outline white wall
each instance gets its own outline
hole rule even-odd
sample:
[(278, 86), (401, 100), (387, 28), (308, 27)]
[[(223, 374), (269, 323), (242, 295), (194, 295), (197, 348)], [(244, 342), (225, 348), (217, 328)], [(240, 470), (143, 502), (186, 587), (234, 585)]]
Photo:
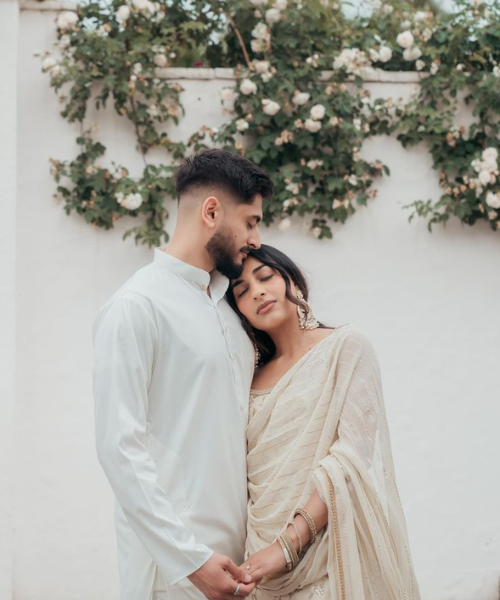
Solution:
[[(379, 198), (335, 230), (334, 241), (318, 241), (303, 233), (300, 223), (285, 234), (274, 228), (263, 230), (264, 241), (285, 250), (304, 267), (312, 283), (314, 305), (319, 316), (330, 324), (356, 322), (372, 339), (381, 360), (398, 480), (407, 518), (417, 573), (425, 600), (496, 600), (500, 573), (500, 532), (497, 422), (500, 416), (495, 370), (500, 354), (498, 318), (499, 280), (494, 262), (498, 254), (498, 236), (482, 223), (470, 229), (453, 222), (429, 235), (424, 221), (409, 222), (401, 206), (414, 199), (438, 196), (437, 180), (425, 148), (404, 151), (395, 140), (383, 138), (366, 145), (365, 155), (385, 160), (393, 174), (379, 183)], [(128, 276), (151, 259), (151, 251), (120, 239), (123, 232), (135, 222), (123, 222), (111, 233), (91, 228), (76, 216), (67, 217), (51, 197), (55, 189), (47, 159), (73, 157), (78, 126), (70, 126), (59, 116), (56, 98), (32, 51), (46, 49), (54, 37), (54, 11), (26, 10), (21, 13), (19, 42), (19, 155), (17, 220), (17, 378), (15, 447), (15, 600), (116, 600), (117, 580), (112, 513), (112, 496), (94, 455), (90, 328), (99, 306)], [(187, 135), (203, 124), (218, 125), (223, 119), (217, 91), (229, 83), (227, 79), (182, 81), (187, 112), (176, 136)], [(102, 139), (109, 148), (108, 156), (140, 172), (133, 131), (111, 112), (89, 115), (88, 124), (98, 120)], [(376, 94), (408, 97), (414, 83), (369, 84)], [(169, 202), (171, 231), (175, 215), (175, 205)], [(11, 226), (6, 241), (15, 242)]]
[(13, 522), (14, 516), (13, 489), (14, 485), (13, 440), (13, 420), (15, 396), (15, 327), (16, 320), (15, 301), (16, 177), (16, 107), (18, 20), (18, 5), (14, 0), (0, 0), (0, 199), (2, 208), (0, 222), (0, 599), (11, 599), (13, 587)]

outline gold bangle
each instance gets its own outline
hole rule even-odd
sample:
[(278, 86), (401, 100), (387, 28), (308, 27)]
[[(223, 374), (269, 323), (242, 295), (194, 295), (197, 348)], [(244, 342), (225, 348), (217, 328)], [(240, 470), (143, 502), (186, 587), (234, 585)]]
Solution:
[(296, 534), (298, 541), (299, 545), (298, 554), (302, 553), (303, 546), (302, 541), (302, 536), (299, 528), (293, 519), (286, 524), (286, 530), (290, 524), (293, 528)]
[(317, 531), (316, 526), (313, 519), (309, 513), (305, 509), (301, 508), (297, 508), (293, 516), (295, 517), (299, 513), (306, 521), (309, 527), (311, 535), (310, 544), (314, 544), (317, 537)]
[(293, 543), (288, 533), (285, 530), (280, 536), (287, 548), (291, 557), (292, 569), (296, 567), (300, 561), (299, 557), (296, 551)]
[(285, 543), (282, 539), (281, 536), (278, 536), (277, 540), (281, 547), (284, 554), (286, 565), (286, 567), (287, 571), (291, 571), (293, 568), (293, 564), (287, 547)]

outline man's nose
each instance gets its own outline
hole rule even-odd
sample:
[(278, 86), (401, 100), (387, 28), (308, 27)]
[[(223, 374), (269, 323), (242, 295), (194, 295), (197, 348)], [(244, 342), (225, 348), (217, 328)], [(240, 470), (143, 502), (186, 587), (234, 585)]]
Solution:
[(255, 249), (259, 249), (261, 245), (260, 234), (259, 228), (255, 228), (249, 240), (248, 239), (248, 244), (251, 248)]

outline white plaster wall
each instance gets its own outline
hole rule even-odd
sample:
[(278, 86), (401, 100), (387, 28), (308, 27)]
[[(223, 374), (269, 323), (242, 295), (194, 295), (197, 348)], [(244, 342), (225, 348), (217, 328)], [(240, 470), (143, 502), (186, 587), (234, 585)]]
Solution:
[(13, 543), (14, 517), (13, 488), (14, 484), (13, 441), (13, 420), (15, 396), (15, 276), (16, 202), (16, 101), (18, 14), (17, 2), (13, 0), (0, 0), (0, 199), (2, 208), (0, 222), (0, 599), (11, 599), (13, 587)]
[[(423, 221), (408, 222), (401, 205), (418, 198), (436, 197), (438, 187), (429, 157), (423, 147), (406, 151), (394, 140), (385, 138), (372, 141), (365, 149), (366, 156), (382, 158), (391, 168), (392, 176), (379, 183), (379, 198), (335, 230), (335, 240), (320, 242), (303, 233), (300, 223), (285, 234), (274, 228), (263, 230), (263, 241), (276, 245), (299, 262), (310, 276), (316, 312), (327, 323), (356, 322), (373, 341), (381, 361), (398, 480), (407, 518), (416, 569), (425, 600), (496, 600), (500, 575), (499, 450), (497, 427), (500, 415), (495, 370), (500, 354), (498, 311), (500, 283), (495, 266), (500, 238), (483, 224), (468, 229), (454, 222), (429, 234)], [(53, 38), (54, 12), (28, 10), (21, 12), (19, 54), (19, 169), (17, 243), (17, 329), (16, 471), (15, 600), (116, 600), (118, 590), (112, 515), (112, 496), (94, 454), (90, 332), (95, 313), (111, 293), (133, 272), (150, 261), (152, 252), (120, 237), (134, 222), (123, 222), (111, 233), (91, 228), (76, 216), (69, 217), (51, 199), (54, 189), (47, 159), (73, 157), (78, 128), (62, 121), (54, 93), (32, 52), (46, 49)], [(201, 124), (218, 125), (223, 119), (217, 91), (229, 83), (227, 79), (182, 81), (187, 112), (175, 137), (191, 133)], [(111, 112), (89, 115), (88, 125), (96, 120), (111, 157), (137, 173), (142, 169), (132, 129)], [(375, 83), (370, 85), (375, 94), (407, 97), (414, 83)], [(175, 217), (175, 204), (168, 202), (171, 212), (170, 231)]]

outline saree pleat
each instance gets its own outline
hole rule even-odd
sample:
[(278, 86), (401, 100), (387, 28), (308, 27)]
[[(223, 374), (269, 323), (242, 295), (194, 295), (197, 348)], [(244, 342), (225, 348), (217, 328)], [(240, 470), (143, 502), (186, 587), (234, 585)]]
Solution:
[(316, 488), (329, 510), (328, 524), (309, 548), (294, 571), (263, 579), (254, 595), (257, 599), (280, 598), (307, 599), (313, 597), (312, 590), (328, 600), (420, 600), (413, 570), (404, 517), (396, 485), (378, 363), (372, 347), (363, 335), (352, 326), (348, 325), (335, 330), (312, 349), (287, 372), (273, 389), (263, 394), (262, 405), (248, 421), (248, 467), (249, 491), (247, 554), (251, 555), (272, 543), (299, 506), (304, 506)]

